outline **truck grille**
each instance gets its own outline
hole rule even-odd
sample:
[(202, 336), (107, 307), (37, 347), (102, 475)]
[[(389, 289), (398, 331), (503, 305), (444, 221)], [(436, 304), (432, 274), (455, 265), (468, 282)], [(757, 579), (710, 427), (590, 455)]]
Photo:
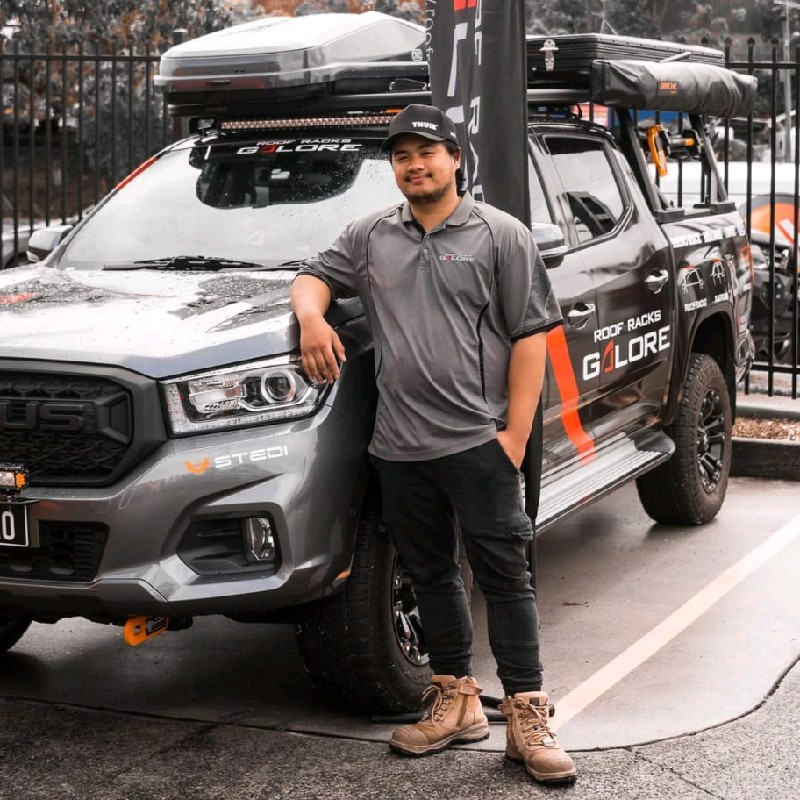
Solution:
[(102, 377), (63, 374), (6, 372), (0, 373), (0, 461), (23, 464), (31, 474), (31, 485), (95, 485), (109, 481), (121, 465), (131, 445), (133, 436), (133, 413), (131, 392), (119, 383)]
[(99, 567), (108, 533), (107, 526), (95, 523), (39, 521), (40, 546), (36, 548), (0, 548), (0, 577), (63, 581), (90, 581), (95, 577)]

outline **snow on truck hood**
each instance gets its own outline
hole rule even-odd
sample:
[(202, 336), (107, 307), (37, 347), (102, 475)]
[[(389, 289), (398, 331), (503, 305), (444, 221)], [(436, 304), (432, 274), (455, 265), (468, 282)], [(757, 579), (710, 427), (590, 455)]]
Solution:
[(0, 273), (0, 358), (48, 360), (105, 364), (124, 367), (156, 379), (286, 353), (298, 346), (298, 329), (289, 305), (289, 291), (294, 271), (242, 272), (238, 271), (172, 272), (153, 270), (97, 271), (62, 271), (42, 266), (16, 268)]

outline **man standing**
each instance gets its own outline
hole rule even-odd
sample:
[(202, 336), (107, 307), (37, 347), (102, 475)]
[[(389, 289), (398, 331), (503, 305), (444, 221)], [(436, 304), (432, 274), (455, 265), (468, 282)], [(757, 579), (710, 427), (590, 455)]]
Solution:
[(415, 589), (434, 676), (423, 697), (429, 704), (421, 722), (396, 729), (389, 744), (393, 750), (411, 756), (441, 751), (452, 743), (484, 740), (490, 733), (472, 670), (472, 622), (459, 570), (457, 521), (475, 577), (486, 599), (490, 643), (506, 696), (500, 708), (508, 719), (506, 757), (523, 762), (533, 778), (548, 784), (575, 780), (575, 766), (548, 727), (548, 697), (542, 690), (537, 610), (526, 559), (526, 544), (534, 533), (521, 504), (519, 472), (542, 387), (546, 356), (545, 331), (561, 323), (560, 311), (530, 231), (512, 216), (457, 192), (460, 151), (453, 122), (437, 108), (412, 104), (394, 118), (382, 148), (390, 153), (396, 181), (407, 202), (351, 222), (331, 248), (305, 263), (292, 287), (292, 305), (300, 324), (303, 369), (313, 380), (335, 382), (346, 352), (324, 315), (333, 297), (360, 296), (367, 314), (375, 346), (378, 407), (370, 452), (381, 482), (384, 518)]

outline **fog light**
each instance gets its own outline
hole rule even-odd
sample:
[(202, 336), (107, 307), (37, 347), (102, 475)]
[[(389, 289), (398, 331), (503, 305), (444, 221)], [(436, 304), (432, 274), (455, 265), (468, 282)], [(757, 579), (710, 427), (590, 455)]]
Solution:
[(258, 517), (256, 518), (246, 518), (244, 532), (245, 548), (245, 555), (248, 561), (257, 562), (270, 561), (275, 559), (277, 547), (271, 523), (267, 517)]
[(23, 467), (18, 465), (0, 464), (0, 494), (17, 494), (23, 490), (29, 483), (29, 476), (27, 470)]

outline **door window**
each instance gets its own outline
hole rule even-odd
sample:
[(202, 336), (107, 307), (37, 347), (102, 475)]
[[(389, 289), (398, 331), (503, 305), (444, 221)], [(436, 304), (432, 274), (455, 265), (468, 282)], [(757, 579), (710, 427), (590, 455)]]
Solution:
[(553, 220), (542, 183), (541, 177), (534, 163), (529, 158), (528, 172), (530, 192), (531, 216), (531, 221), (535, 223), (552, 223)]
[(578, 241), (582, 244), (611, 233), (617, 226), (626, 209), (626, 203), (602, 142), (576, 138), (547, 137), (546, 144), (565, 191)]

